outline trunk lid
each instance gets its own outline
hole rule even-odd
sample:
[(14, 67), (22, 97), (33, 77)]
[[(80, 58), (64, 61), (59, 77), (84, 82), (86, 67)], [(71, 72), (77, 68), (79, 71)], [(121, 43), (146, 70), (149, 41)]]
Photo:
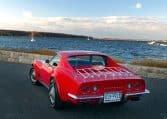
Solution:
[(74, 70), (76, 70), (76, 74), (75, 76), (76, 80), (81, 80), (84, 82), (101, 81), (106, 80), (119, 80), (134, 79), (141, 79), (140, 77), (136, 75), (132, 72), (128, 70), (121, 67), (92, 67), (90, 68), (78, 68)]

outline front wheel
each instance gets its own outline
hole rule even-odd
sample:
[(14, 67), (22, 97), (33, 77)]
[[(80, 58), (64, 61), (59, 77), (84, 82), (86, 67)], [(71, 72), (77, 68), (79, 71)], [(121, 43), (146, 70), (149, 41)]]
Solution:
[(49, 99), (52, 107), (56, 109), (60, 109), (63, 108), (63, 102), (61, 101), (57, 86), (56, 82), (55, 82), (53, 78), (50, 83), (49, 92)]
[(37, 84), (37, 80), (35, 78), (35, 73), (34, 68), (31, 68), (29, 74), (29, 78), (32, 84), (35, 84), (33, 85)]

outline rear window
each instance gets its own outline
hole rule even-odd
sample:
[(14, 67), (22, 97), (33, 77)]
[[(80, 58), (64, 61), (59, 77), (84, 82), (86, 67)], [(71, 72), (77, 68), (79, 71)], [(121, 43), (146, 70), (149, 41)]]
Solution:
[(106, 57), (105, 56), (97, 55), (84, 55), (82, 56), (72, 56), (68, 58), (68, 60), (71, 66), (82, 66), (97, 65), (101, 65), (105, 66), (106, 64)]

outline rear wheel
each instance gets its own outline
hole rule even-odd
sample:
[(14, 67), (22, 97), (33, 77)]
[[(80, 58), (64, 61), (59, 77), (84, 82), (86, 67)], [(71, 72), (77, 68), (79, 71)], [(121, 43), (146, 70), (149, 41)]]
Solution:
[(31, 83), (35, 85), (36, 83), (37, 85), (37, 80), (35, 78), (35, 73), (34, 68), (31, 68), (29, 74), (29, 76)]
[(61, 101), (57, 86), (56, 82), (55, 82), (53, 78), (50, 83), (49, 94), (49, 99), (52, 107), (56, 109), (62, 109), (63, 107), (63, 102)]

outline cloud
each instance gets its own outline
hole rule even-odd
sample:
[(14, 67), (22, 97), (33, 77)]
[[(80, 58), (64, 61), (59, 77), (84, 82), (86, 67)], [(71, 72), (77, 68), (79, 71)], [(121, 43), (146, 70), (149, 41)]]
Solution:
[(30, 11), (24, 11), (23, 13), (23, 17), (27, 18), (31, 18), (32, 16), (32, 12)]
[(138, 2), (137, 2), (135, 6), (136, 9), (141, 9), (142, 8), (142, 4)]
[(31, 12), (23, 12), (25, 13), (22, 18), (8, 18), (8, 20), (0, 21), (0, 29), (14, 29), (18, 30), (37, 31), (58, 32), (76, 34), (88, 35), (96, 37), (112, 37), (129, 38), (150, 39), (165, 39), (167, 36), (166, 32), (167, 30), (167, 17), (141, 16), (142, 17), (132, 16), (119, 16), (97, 17), (37, 17), (33, 16)]

